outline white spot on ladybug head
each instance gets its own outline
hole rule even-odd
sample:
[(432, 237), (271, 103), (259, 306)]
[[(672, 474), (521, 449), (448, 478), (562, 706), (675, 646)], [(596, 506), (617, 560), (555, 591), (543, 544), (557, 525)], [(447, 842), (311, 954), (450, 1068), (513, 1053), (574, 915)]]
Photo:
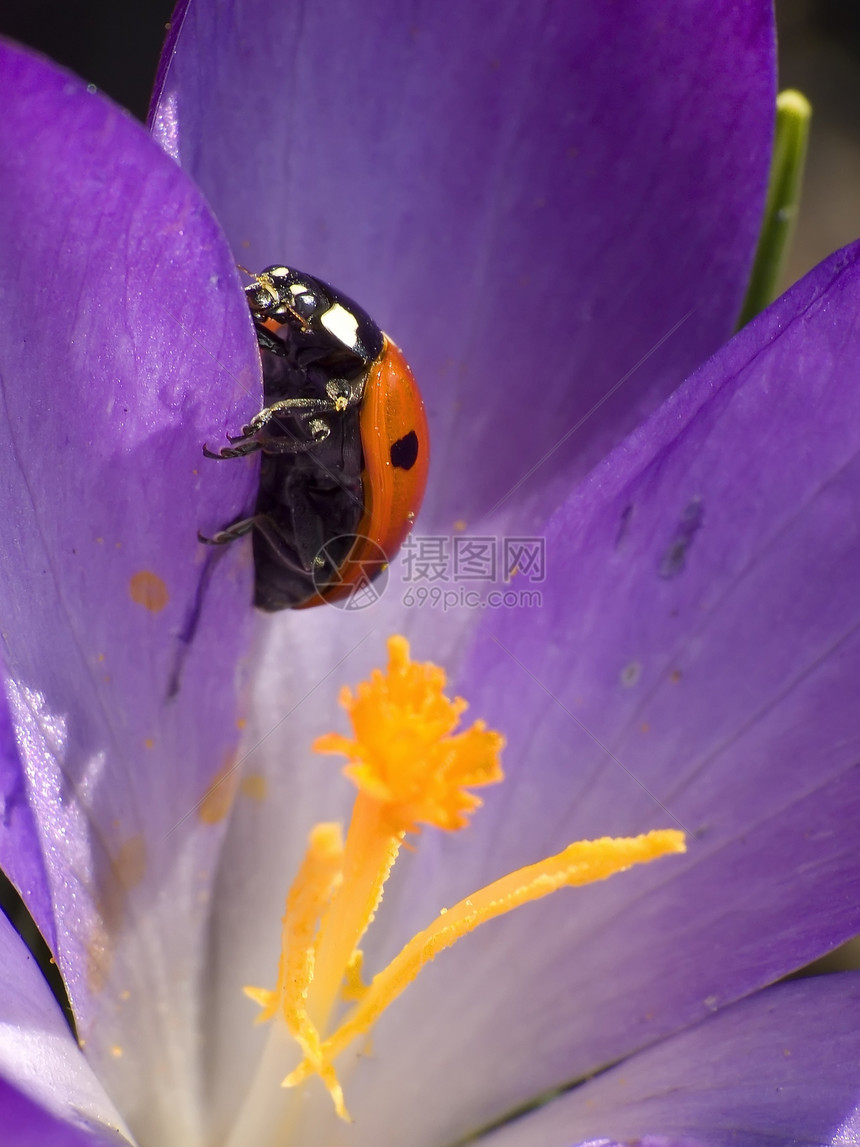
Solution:
[(314, 291), (305, 283), (293, 283), (288, 287), (293, 303), (296, 307), (304, 307), (311, 311), (314, 309), (317, 301)]
[(320, 323), (343, 344), (351, 349), (355, 349), (358, 342), (358, 320), (353, 314), (339, 303), (335, 303), (319, 317)]

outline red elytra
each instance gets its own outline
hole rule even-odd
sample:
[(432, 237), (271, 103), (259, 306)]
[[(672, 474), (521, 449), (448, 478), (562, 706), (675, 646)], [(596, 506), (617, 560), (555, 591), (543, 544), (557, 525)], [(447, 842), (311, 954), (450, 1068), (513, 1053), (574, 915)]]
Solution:
[[(401, 350), (384, 334), (383, 350), (369, 370), (360, 410), (360, 434), (364, 460), (362, 475), (364, 512), (356, 530), (356, 542), (339, 570), (339, 582), (318, 590), (319, 597), (328, 602), (340, 600), (351, 595), (358, 584), (376, 577), (396, 554), (410, 531), (423, 500), (429, 468), (429, 433), (423, 400), (410, 368)], [(296, 608), (308, 608), (319, 603), (312, 599)]]

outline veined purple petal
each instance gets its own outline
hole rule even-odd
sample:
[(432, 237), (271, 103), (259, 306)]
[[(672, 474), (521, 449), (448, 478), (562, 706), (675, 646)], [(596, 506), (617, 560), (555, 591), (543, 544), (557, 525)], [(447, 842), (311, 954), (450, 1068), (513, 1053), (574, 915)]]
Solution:
[[(602, 455), (728, 336), (739, 310), (760, 220), (770, 152), (775, 87), (771, 4), (650, 0), (607, 5), (483, 1), (465, 4), (387, 0), (370, 8), (349, 0), (276, 5), (260, 0), (192, 0), (182, 8), (162, 66), (153, 133), (205, 191), (228, 235), (237, 260), (254, 270), (282, 260), (329, 279), (362, 302), (405, 350), (426, 396), (435, 458), (421, 528), (448, 531), (457, 518), (472, 525), (514, 489), (520, 530), (527, 528), (526, 493), (539, 520)], [(518, 485), (538, 465), (534, 481)]]
[(671, 1147), (692, 1142), (709, 1147), (771, 1147), (774, 1143), (829, 1147), (856, 1144), (860, 1128), (860, 975), (845, 973), (778, 985), (739, 1003), (691, 1029), (641, 1053), (514, 1124), (480, 1141), (488, 1147), (569, 1147), (588, 1137), (587, 1147), (610, 1141), (590, 1138), (605, 1135), (623, 1143)]
[(0, 1112), (2, 1116), (0, 1135), (4, 1147), (117, 1147), (131, 1142), (121, 1119), (77, 1045), (36, 963), (5, 916), (0, 911)]
[[(248, 639), (251, 569), (244, 548), (206, 548), (197, 541), (240, 515), (253, 503), (255, 465), (205, 460), (203, 443), (218, 446), (261, 405), (259, 357), (232, 255), (195, 187), (130, 118), (45, 61), (4, 45), (0, 62), (0, 358), (4, 544), (0, 549), (0, 608), (8, 690), (24, 772), (18, 779), (36, 816), (57, 926), (57, 955), (90, 1056), (133, 1126), (162, 1144), (191, 1142), (197, 1087), (200, 989), (212, 879), (231, 791), (229, 772), (236, 754), (238, 666)], [(124, 1045), (122, 1062), (109, 1050)]]
[(454, 1139), (549, 1089), (579, 1079), (767, 984), (860, 930), (860, 864), (855, 836), (860, 804), (857, 685), (860, 668), (860, 389), (859, 385), (860, 248), (850, 248), (823, 264), (698, 372), (650, 421), (607, 460), (554, 519), (548, 534), (542, 608), (483, 615), (479, 645), (456, 685), (475, 713), (508, 735), (505, 784), (485, 793), (486, 805), (469, 832), (442, 839), (425, 834), (415, 855), (404, 859), (398, 914), (396, 885), (366, 946), (366, 968), (379, 967), (383, 919), (398, 921), (387, 954), (440, 910), (485, 882), (577, 839), (681, 825), (689, 831), (689, 851), (599, 885), (550, 897), (484, 929), (436, 962), (381, 1020), (374, 1036), (374, 1057), (356, 1067), (352, 1112), (368, 1142), (408, 1119), (419, 1128), (417, 1147)]

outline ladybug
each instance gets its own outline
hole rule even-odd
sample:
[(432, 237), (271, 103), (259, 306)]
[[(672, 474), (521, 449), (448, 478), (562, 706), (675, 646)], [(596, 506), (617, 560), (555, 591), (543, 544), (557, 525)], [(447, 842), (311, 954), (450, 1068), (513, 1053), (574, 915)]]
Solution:
[(421, 395), (401, 351), (356, 303), (321, 280), (286, 266), (273, 266), (254, 276), (246, 291), (262, 359), (265, 407), (217, 454), (204, 447), (207, 458), (228, 459), (259, 451), (262, 459), (255, 512), (202, 541), (225, 545), (252, 531), (255, 572), (254, 605), (265, 611), (307, 607), (350, 597), (382, 573), (410, 531), (424, 495), (429, 459), (428, 429)]

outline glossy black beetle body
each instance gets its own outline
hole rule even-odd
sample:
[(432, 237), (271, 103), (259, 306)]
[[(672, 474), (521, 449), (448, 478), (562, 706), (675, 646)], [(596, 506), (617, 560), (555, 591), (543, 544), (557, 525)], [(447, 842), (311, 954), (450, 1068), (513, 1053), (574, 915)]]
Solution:
[(364, 503), (361, 477), (363, 462), (358, 416), (369, 366), (382, 353), (383, 333), (359, 306), (318, 279), (279, 265), (265, 270), (245, 289), (261, 349), (265, 406), (229, 447), (209, 457), (231, 458), (259, 450), (262, 454), (258, 496), (253, 516), (233, 524), (207, 541), (224, 544), (254, 530), (255, 606), (271, 612), (300, 605), (316, 596), (315, 583), (331, 574), (347, 553), (329, 552), (332, 570), (321, 569), (320, 551), (334, 539), (343, 538), (346, 551), (362, 517)]
[(360, 585), (379, 576), (411, 527), (423, 496), (428, 464), (427, 426), (421, 396), (401, 352), (357, 304), (318, 279), (281, 265), (258, 274), (246, 290), (262, 358), (265, 406), (224, 450), (208, 457), (231, 458), (259, 450), (262, 454), (259, 490), (254, 514), (204, 541), (222, 545), (254, 530), (255, 606), (268, 611), (302, 607), (349, 596)]

